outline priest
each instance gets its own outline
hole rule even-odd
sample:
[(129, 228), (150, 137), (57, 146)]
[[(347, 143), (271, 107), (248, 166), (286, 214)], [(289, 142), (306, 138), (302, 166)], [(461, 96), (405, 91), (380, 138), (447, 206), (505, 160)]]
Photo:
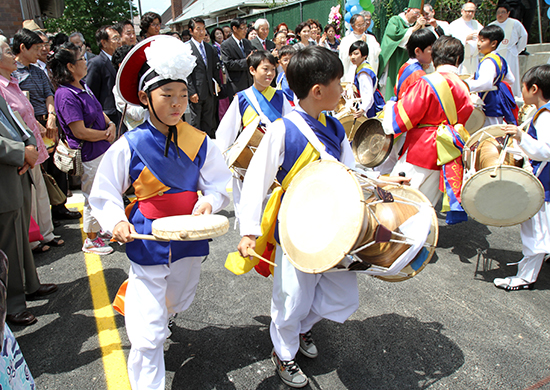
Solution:
[(406, 45), (412, 33), (425, 26), (426, 22), (420, 11), (422, 0), (409, 0), (408, 8), (403, 12), (389, 19), (381, 44), (381, 50), (379, 68), (378, 72), (380, 84), (385, 86), (381, 88), (386, 101), (394, 95), (394, 87), (400, 67), (409, 59), (408, 54), (406, 49)]
[(476, 72), (479, 62), (479, 54), (477, 44), (477, 33), (484, 27), (478, 21), (474, 19), (476, 10), (476, 5), (471, 2), (467, 2), (462, 6), (461, 17), (450, 24), (450, 34), (461, 41), (465, 49), (464, 61), (459, 68), (459, 74), (467, 74), (472, 75)]

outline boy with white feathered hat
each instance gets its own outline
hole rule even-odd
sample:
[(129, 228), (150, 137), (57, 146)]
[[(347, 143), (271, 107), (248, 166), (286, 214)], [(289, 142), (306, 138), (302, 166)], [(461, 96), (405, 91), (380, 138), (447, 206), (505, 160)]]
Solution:
[[(162, 242), (131, 239), (130, 233), (151, 234), (152, 220), (175, 215), (213, 213), (225, 207), (229, 202), (226, 186), (231, 176), (220, 151), (206, 134), (181, 121), (188, 102), (186, 79), (195, 67), (195, 59), (189, 47), (176, 38), (158, 35), (142, 41), (127, 55), (117, 75), (117, 87), (121, 97), (129, 104), (138, 104), (147, 109), (149, 114), (143, 124), (124, 134), (108, 151), (98, 169), (90, 197), (92, 212), (104, 229), (112, 232), (115, 240), (126, 244), (126, 252), (131, 262), (124, 306), (126, 328), (131, 345), (128, 361), (128, 373), (132, 389), (165, 389), (165, 373), (163, 344), (170, 333), (168, 326), (169, 317), (188, 308), (193, 300), (199, 279), (202, 258), (208, 254), (208, 241), (176, 241)], [(122, 195), (130, 185), (134, 186), (137, 200), (124, 210)], [(203, 196), (198, 198), (199, 189)]]

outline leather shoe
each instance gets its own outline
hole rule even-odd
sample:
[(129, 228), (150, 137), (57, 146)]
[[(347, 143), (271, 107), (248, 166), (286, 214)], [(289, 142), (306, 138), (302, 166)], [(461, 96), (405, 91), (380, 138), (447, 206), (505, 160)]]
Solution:
[(68, 209), (65, 208), (65, 210), (58, 211), (58, 210), (53, 211), (52, 214), (53, 218), (57, 220), (75, 219), (79, 219), (83, 216), (80, 212), (76, 211), (72, 211)]
[(7, 314), (6, 317), (6, 321), (11, 324), (14, 325), (23, 326), (27, 326), (33, 324), (37, 322), (37, 318), (31, 313), (30, 312), (25, 310), (25, 311), (20, 312), (15, 314)]
[(33, 293), (29, 294), (26, 295), (26, 300), (31, 301), (29, 300), (34, 300), (39, 299), (44, 296), (46, 296), (55, 292), (58, 290), (58, 286), (55, 284), (41, 284), (38, 290)]

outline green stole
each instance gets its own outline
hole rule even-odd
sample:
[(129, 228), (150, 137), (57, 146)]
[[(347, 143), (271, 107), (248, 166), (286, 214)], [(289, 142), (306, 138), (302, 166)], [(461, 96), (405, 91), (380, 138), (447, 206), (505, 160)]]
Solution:
[(382, 41), (381, 46), (380, 61), (378, 71), (378, 80), (388, 64), (387, 76), (388, 75), (386, 83), (384, 97), (386, 101), (394, 96), (394, 88), (400, 67), (409, 59), (407, 51), (399, 46), (409, 27), (405, 20), (401, 16), (397, 15), (390, 19), (385, 31)]

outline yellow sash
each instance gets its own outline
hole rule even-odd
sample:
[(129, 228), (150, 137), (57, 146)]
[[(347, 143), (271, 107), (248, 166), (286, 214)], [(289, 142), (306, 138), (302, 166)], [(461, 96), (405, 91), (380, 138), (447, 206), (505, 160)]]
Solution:
[[(258, 254), (262, 255), (269, 244), (276, 246), (277, 244), (275, 240), (274, 235), (278, 215), (281, 204), (282, 196), (290, 184), (295, 175), (308, 164), (319, 159), (320, 155), (318, 151), (309, 143), (308, 143), (295, 163), (282, 182), (281, 187), (277, 187), (272, 193), (267, 204), (262, 217), (261, 226), (262, 235), (256, 241), (256, 246), (255, 250)], [(228, 254), (225, 265), (226, 268), (238, 276), (248, 272), (261, 261), (255, 258), (244, 258), (237, 252), (233, 252)], [(270, 266), (271, 274), (274, 267)], [(271, 260), (273, 260), (274, 250), (273, 255)]]

